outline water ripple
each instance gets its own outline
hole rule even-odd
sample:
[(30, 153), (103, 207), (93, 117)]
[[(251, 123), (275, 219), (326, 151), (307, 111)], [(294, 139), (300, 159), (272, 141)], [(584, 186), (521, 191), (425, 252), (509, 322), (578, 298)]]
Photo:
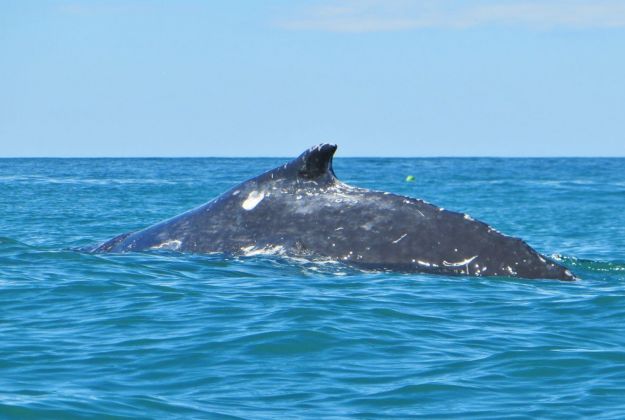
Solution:
[[(571, 283), (500, 278), (471, 278), (361, 271), (343, 265), (260, 257), (233, 258), (160, 252), (119, 255), (92, 255), (74, 250), (172, 215), (202, 202), (241, 179), (273, 166), (277, 160), (146, 160), (131, 161), (105, 160), (0, 161), (0, 340), (0, 417), (5, 418), (312, 418), (396, 418), (427, 417), (495, 418), (576, 417), (619, 418), (625, 417), (625, 236), (622, 189), (625, 160), (580, 160), (562, 161), (477, 159), (337, 160), (336, 170), (358, 184), (415, 196), (480, 217), (552, 254), (582, 278)], [(404, 173), (422, 173), (415, 183), (403, 183)]]

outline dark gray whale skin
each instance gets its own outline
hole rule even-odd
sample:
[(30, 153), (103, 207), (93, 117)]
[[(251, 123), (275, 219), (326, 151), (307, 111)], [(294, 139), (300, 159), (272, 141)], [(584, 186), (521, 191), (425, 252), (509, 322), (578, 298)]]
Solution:
[(520, 239), (501, 234), (493, 228), (464, 214), (445, 210), (418, 199), (346, 185), (337, 179), (332, 169), (332, 159), (337, 145), (322, 144), (306, 151), (291, 162), (240, 184), (204, 205), (136, 232), (127, 233), (114, 238), (91, 250), (100, 253), (109, 252), (116, 253), (162, 249), (196, 253), (223, 253), (229, 255), (247, 255), (268, 254), (339, 261), (362, 268), (472, 276), (501, 276), (534, 279), (574, 280), (575, 276), (565, 267), (540, 254)]

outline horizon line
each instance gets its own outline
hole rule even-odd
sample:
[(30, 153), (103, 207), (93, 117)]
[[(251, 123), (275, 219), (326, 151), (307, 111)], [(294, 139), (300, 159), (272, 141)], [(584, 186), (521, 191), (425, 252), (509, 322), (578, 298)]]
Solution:
[[(449, 159), (473, 159), (477, 158), (488, 159), (624, 159), (625, 155), (610, 156), (600, 155), (529, 155), (525, 156), (499, 155), (431, 155), (407, 156), (399, 156), (364, 155), (360, 156), (334, 156), (333, 159), (430, 159), (436, 159), (440, 158)], [(221, 156), (217, 155), (209, 156), (187, 156), (183, 155), (177, 156), (0, 156), (0, 160), (27, 159), (291, 159), (296, 158), (300, 154), (288, 156), (239, 156), (225, 155)]]

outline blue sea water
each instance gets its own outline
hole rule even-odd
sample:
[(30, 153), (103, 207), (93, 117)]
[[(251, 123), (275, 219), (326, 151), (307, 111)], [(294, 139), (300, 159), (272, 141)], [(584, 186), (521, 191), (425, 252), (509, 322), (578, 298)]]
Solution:
[[(554, 255), (582, 279), (572, 282), (363, 272), (345, 266), (283, 260), (267, 257), (236, 258), (156, 252), (118, 255), (94, 255), (75, 251), (123, 232), (140, 228), (208, 201), (236, 183), (283, 163), (285, 159), (8, 159), (0, 160), (0, 418), (133, 418), (443, 418), (624, 418), (625, 410), (625, 159), (335, 159), (335, 170), (340, 179), (351, 184), (418, 197), (451, 210), (464, 211), (510, 235), (519, 236), (546, 255)], [(405, 182), (406, 175), (415, 175), (415, 182)]]

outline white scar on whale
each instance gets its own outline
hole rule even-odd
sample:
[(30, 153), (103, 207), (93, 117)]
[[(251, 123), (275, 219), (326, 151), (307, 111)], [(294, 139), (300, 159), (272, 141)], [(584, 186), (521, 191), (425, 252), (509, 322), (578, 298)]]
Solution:
[(252, 191), (248, 196), (246, 200), (242, 203), (242, 207), (246, 210), (249, 211), (255, 208), (264, 198), (265, 197), (264, 192)]
[(458, 262), (451, 262), (443, 261), (443, 264), (448, 267), (461, 267), (467, 265), (478, 257), (478, 254), (474, 256)]
[(407, 236), (407, 233), (405, 233), (397, 239), (391, 242), (396, 243), (397, 243)]
[(151, 248), (155, 249), (159, 249), (178, 250), (182, 244), (183, 243), (179, 240), (169, 240)]

